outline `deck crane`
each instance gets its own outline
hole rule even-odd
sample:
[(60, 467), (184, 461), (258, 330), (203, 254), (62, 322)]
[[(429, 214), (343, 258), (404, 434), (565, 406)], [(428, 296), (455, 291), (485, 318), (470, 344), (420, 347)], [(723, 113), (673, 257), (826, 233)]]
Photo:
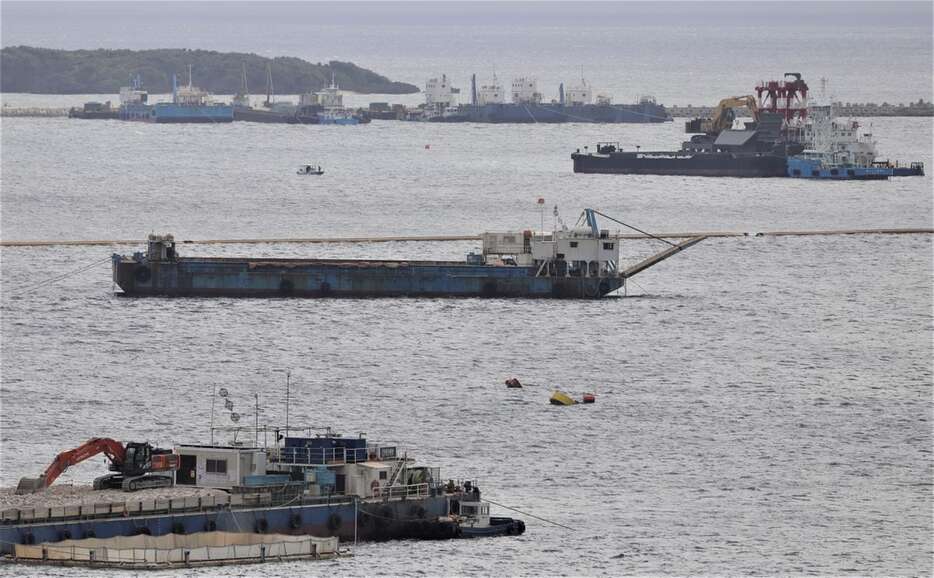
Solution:
[(172, 450), (156, 448), (147, 443), (129, 442), (125, 444), (109, 438), (93, 438), (76, 448), (62, 452), (55, 458), (42, 475), (36, 478), (21, 478), (16, 490), (17, 494), (33, 493), (48, 487), (68, 468), (104, 452), (110, 461), (109, 468), (113, 473), (94, 479), (94, 489), (121, 488), (126, 491), (158, 487), (168, 487), (174, 485), (174, 472), (179, 466), (179, 458)]

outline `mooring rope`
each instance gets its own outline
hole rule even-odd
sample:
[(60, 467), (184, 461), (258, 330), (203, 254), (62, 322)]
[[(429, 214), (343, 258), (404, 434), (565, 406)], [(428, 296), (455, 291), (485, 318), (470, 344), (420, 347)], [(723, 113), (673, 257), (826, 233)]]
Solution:
[(74, 270), (67, 272), (45, 280), (31, 286), (23, 288), (21, 290), (11, 293), (11, 296), (17, 296), (29, 292), (31, 292), (44, 286), (56, 282), (61, 281), (71, 276), (79, 274), (103, 263), (112, 260), (109, 256), (105, 258), (98, 260)]
[(528, 512), (523, 511), (494, 501), (486, 497), (483, 497), (483, 500), (490, 503), (531, 517), (569, 530), (576, 531), (576, 529), (542, 517), (537, 516)]

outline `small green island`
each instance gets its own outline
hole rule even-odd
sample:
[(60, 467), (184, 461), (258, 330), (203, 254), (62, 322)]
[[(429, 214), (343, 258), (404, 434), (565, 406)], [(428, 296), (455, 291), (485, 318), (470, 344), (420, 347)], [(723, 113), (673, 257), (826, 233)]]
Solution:
[(245, 66), (249, 91), (258, 94), (266, 91), (267, 68), (272, 74), (274, 91), (280, 94), (296, 94), (317, 91), (328, 85), (333, 77), (342, 90), (368, 94), (409, 94), (419, 92), (419, 88), (412, 84), (397, 82), (349, 62), (336, 61), (313, 63), (294, 57), (267, 58), (256, 54), (182, 49), (126, 50), (62, 50), (23, 46), (14, 46), (0, 49), (0, 92), (10, 93), (63, 94), (114, 94), (138, 75), (144, 88), (153, 93), (171, 93), (173, 74), (177, 75), (179, 83), (187, 83), (189, 66), (193, 70), (194, 84), (210, 92), (218, 94), (233, 94), (239, 91)]

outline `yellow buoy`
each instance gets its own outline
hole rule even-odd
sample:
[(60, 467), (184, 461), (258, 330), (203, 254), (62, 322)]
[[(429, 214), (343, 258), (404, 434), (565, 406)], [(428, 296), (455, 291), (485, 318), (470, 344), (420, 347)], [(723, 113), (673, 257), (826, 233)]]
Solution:
[(568, 395), (560, 390), (556, 390), (552, 395), (550, 399), (550, 403), (554, 405), (573, 405), (578, 403)]

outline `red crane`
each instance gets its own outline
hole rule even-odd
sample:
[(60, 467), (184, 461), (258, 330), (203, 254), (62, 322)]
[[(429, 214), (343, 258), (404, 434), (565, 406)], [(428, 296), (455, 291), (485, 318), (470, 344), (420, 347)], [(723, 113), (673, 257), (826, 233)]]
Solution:
[(108, 457), (111, 463), (109, 469), (116, 473), (105, 475), (94, 480), (94, 489), (121, 488), (128, 491), (150, 487), (166, 487), (174, 484), (174, 473), (159, 475), (151, 475), (152, 472), (174, 472), (179, 466), (179, 457), (170, 450), (154, 448), (148, 443), (129, 442), (125, 445), (111, 438), (93, 438), (76, 448), (61, 452), (38, 478), (22, 478), (17, 487), (16, 494), (31, 493), (48, 487), (68, 468), (102, 453)]

